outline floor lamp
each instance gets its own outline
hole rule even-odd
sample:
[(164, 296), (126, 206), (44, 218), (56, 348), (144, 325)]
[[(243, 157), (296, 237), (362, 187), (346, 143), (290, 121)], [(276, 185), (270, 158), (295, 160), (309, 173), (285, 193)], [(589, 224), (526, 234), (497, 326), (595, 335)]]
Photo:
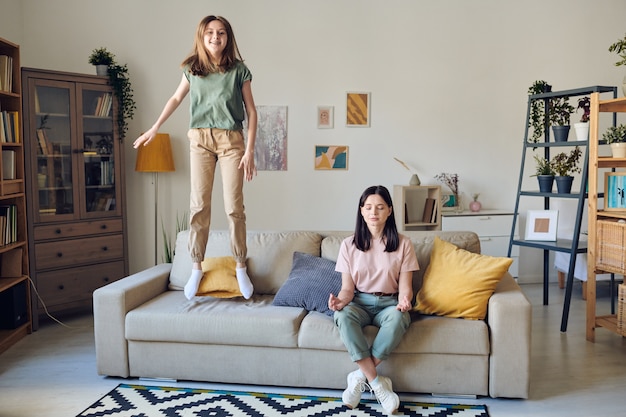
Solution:
[(157, 256), (158, 228), (158, 172), (171, 172), (175, 170), (172, 151), (169, 134), (159, 133), (146, 145), (138, 148), (135, 170), (137, 172), (150, 172), (154, 174), (154, 186), (155, 190), (154, 213), (155, 243), (155, 266), (158, 262)]

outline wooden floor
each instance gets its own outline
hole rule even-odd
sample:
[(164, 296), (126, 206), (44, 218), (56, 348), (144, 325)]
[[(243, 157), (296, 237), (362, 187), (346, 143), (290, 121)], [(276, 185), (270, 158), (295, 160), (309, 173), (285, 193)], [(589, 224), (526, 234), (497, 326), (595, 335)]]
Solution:
[[(540, 285), (524, 285), (523, 290), (533, 304), (531, 392), (529, 400), (477, 398), (437, 398), (426, 395), (401, 395), (401, 399), (458, 403), (486, 403), (491, 417), (520, 416), (626, 416), (626, 339), (602, 329), (596, 330), (596, 343), (590, 343), (585, 340), (585, 306), (578, 283), (575, 287), (567, 333), (559, 332), (564, 292), (555, 285), (550, 288), (550, 306), (542, 306), (542, 290)], [(121, 382), (135, 383), (139, 381), (100, 377), (96, 375), (92, 318), (89, 314), (63, 319), (70, 328), (51, 322), (44, 323), (38, 331), (27, 337), (0, 356), (0, 417), (71, 417), (78, 414)], [(254, 390), (258, 391), (340, 396), (340, 392), (331, 390), (307, 390), (270, 387), (228, 386), (238, 390)], [(608, 314), (610, 309), (607, 284), (599, 283), (599, 313)], [(183, 381), (179, 383), (167, 382), (160, 385), (207, 388), (224, 387), (219, 385)]]

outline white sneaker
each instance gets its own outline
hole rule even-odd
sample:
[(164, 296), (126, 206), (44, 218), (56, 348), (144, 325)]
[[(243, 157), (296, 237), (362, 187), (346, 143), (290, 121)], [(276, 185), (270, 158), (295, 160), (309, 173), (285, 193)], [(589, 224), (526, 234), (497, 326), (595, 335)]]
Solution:
[(361, 398), (361, 394), (368, 388), (367, 384), (366, 379), (359, 370), (352, 372), (348, 374), (347, 379), (347, 387), (344, 391), (342, 395), (342, 401), (345, 405), (351, 409), (355, 408), (359, 405)]
[(378, 376), (378, 384), (372, 383), (369, 384), (375, 395), (378, 401), (381, 405), (384, 411), (389, 414), (394, 414), (398, 410), (400, 403), (398, 395), (393, 392), (392, 387), (392, 383), (390, 379), (386, 377), (382, 376)]

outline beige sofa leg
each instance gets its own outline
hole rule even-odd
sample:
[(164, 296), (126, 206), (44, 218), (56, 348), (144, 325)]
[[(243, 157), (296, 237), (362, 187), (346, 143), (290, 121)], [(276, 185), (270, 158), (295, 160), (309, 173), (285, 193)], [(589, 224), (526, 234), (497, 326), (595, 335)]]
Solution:
[(587, 281), (582, 281), (582, 298), (583, 300), (587, 300)]
[(564, 272), (560, 271), (557, 271), (558, 283), (559, 288), (561, 289), (565, 288), (565, 276)]

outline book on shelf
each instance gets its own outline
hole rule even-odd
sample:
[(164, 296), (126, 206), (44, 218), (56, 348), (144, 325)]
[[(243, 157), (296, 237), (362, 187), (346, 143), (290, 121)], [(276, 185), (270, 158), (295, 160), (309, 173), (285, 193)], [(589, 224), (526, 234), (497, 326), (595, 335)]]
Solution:
[(431, 218), (431, 223), (437, 223), (437, 217), (438, 213), (437, 212), (438, 210), (438, 206), (435, 200), (435, 202)]
[(5, 55), (0, 55), (0, 90), (7, 92), (12, 92), (13, 87), (12, 83), (13, 79), (13, 57)]
[(1, 142), (6, 143), (19, 143), (21, 140), (20, 136), (19, 113), (16, 111), (2, 111), (0, 114), (0, 138)]
[(9, 205), (0, 206), (0, 242), (3, 246), (17, 241), (17, 209), (16, 205), (13, 204)]
[(95, 116), (102, 117), (107, 117), (110, 112), (112, 104), (112, 93), (104, 93), (96, 99), (96, 103), (94, 113)]
[(39, 153), (42, 155), (48, 156), (53, 154), (53, 149), (51, 141), (48, 138), (45, 129), (41, 128), (36, 130), (38, 140), (39, 148)]
[(15, 160), (16, 156), (15, 150), (10, 149), (2, 150), (2, 174), (3, 172), (2, 180), (12, 180), (16, 178), (16, 173)]
[(423, 213), (422, 220), (423, 223), (430, 223), (432, 222), (433, 212), (434, 214), (436, 200), (432, 198), (426, 198), (425, 200)]

